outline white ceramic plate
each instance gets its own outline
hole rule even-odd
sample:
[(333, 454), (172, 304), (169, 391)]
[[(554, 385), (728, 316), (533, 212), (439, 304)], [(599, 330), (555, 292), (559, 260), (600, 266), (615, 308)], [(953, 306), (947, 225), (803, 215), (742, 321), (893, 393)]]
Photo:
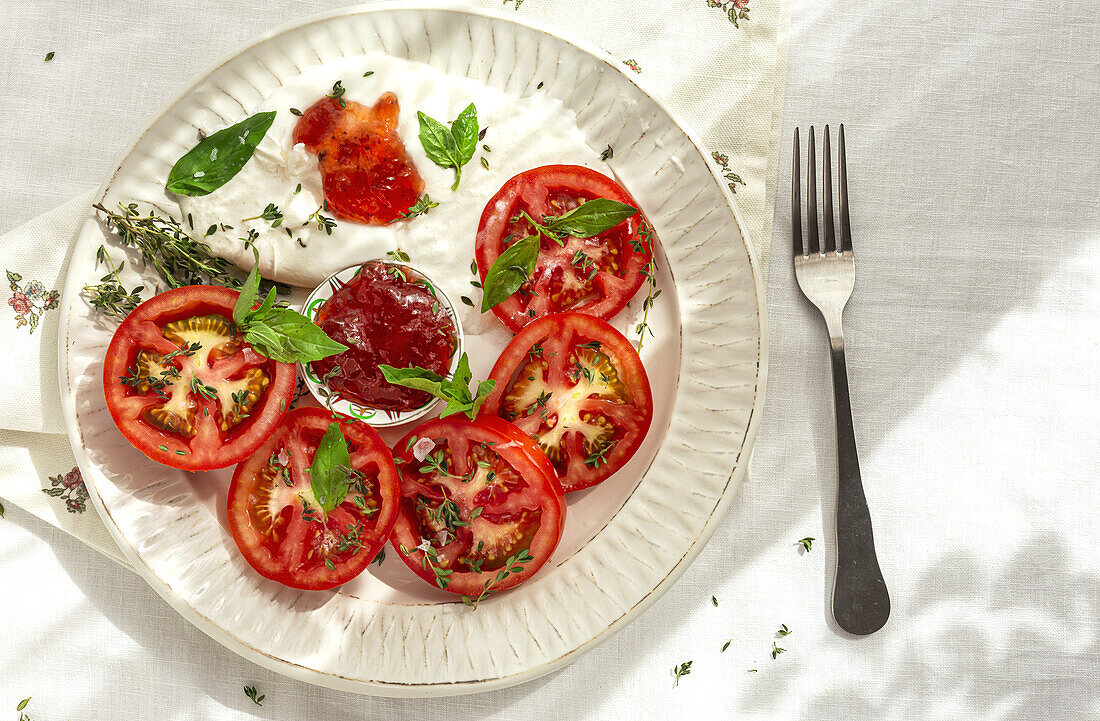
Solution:
[(378, 51), (422, 62), (519, 96), (533, 91), (536, 84), (576, 112), (581, 130), (594, 148), (615, 147), (612, 168), (654, 225), (663, 245), (655, 332), (642, 355), (653, 383), (655, 418), (646, 443), (628, 465), (599, 487), (570, 496), (565, 535), (550, 562), (531, 581), (472, 610), (416, 578), (395, 557), (333, 592), (297, 592), (261, 578), (246, 565), (224, 526), (228, 471), (192, 475), (155, 464), (130, 447), (112, 424), (102, 397), (102, 357), (115, 326), (86, 306), (79, 289), (104, 273), (95, 268), (95, 248), (111, 242), (100, 222), (90, 216), (76, 245), (64, 291), (60, 376), (69, 434), (93, 501), (113, 537), (134, 567), (177, 611), (215, 639), (250, 660), (300, 680), (353, 691), (392, 696), (425, 696), (467, 693), (515, 684), (562, 667), (636, 617), (677, 579), (711, 534), (745, 474), (764, 386), (766, 337), (761, 280), (732, 200), (697, 141), (612, 58), (596, 48), (497, 13), (442, 4), (401, 2), (349, 9), (304, 21), (267, 35), (206, 73), (157, 115), (101, 189), (104, 204), (133, 200), (176, 212), (162, 189), (171, 164), (194, 142), (196, 124), (217, 116), (227, 124), (242, 119), (263, 94), (304, 68), (335, 58)]

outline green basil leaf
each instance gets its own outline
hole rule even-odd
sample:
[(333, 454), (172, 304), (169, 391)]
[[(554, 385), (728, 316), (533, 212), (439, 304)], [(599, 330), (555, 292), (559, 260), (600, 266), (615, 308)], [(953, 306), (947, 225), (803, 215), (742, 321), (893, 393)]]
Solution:
[(245, 331), (244, 340), (250, 344), (256, 352), (278, 362), (291, 363), (296, 361), (288, 349), (284, 345), (281, 337), (270, 328), (262, 323), (251, 323)]
[(258, 296), (260, 282), (260, 278), (258, 269), (259, 261), (258, 251), (254, 248), (255, 262), (242, 286), (239, 297), (233, 309), (232, 316), (235, 323), (241, 327), (245, 326), (248, 316)]
[(451, 131), (456, 144), (460, 164), (464, 165), (471, 160), (477, 148), (479, 128), (475, 105), (471, 102), (458, 116), (452, 124)]
[(417, 367), (412, 367), (400, 369), (380, 363), (379, 368), (389, 383), (427, 392), (435, 397), (442, 397), (443, 385), (450, 382), (441, 376), (429, 370)]
[(461, 389), (465, 394), (468, 399), (469, 397), (468, 387), (472, 376), (467, 356), (464, 352), (460, 357), (455, 371), (452, 377), (452, 385), (457, 389)]
[(253, 311), (253, 315), (258, 319), (262, 319), (268, 315), (272, 310), (276, 301), (276, 290), (273, 286), (269, 291), (262, 304)]
[(538, 236), (528, 236), (517, 241), (502, 252), (487, 272), (483, 286), (483, 296), (481, 309), (483, 313), (500, 303), (516, 292), (533, 271), (536, 265), (540, 245)]
[(251, 158), (256, 148), (266, 134), (276, 115), (275, 110), (254, 115), (236, 124), (209, 135), (179, 159), (170, 171), (166, 185), (168, 191), (179, 195), (204, 196), (218, 189), (235, 176)]
[(418, 111), (417, 115), (420, 129), (419, 137), (426, 154), (431, 161), (442, 167), (453, 167), (457, 168), (460, 164), (459, 159), (459, 151), (451, 132), (446, 126), (422, 112)]
[(496, 380), (486, 380), (479, 383), (473, 402), (472, 409), (473, 413), (471, 417), (476, 417), (482, 404), (493, 391), (496, 385)]
[(305, 363), (316, 361), (348, 350), (347, 346), (332, 340), (321, 329), (305, 316), (288, 308), (272, 308), (264, 318), (253, 321), (253, 324), (262, 324), (275, 333), (284, 349), (293, 357), (293, 361)]
[(431, 371), (416, 366), (400, 369), (385, 365), (378, 365), (387, 381), (394, 384), (424, 391), (448, 403), (440, 418), (464, 412), (472, 421), (476, 416), (479, 408), (495, 386), (495, 381), (483, 381), (479, 384), (476, 396), (471, 397), (469, 386), (471, 378), (468, 357), (464, 352), (460, 357), (453, 379), (446, 379)]
[(552, 231), (563, 232), (578, 238), (588, 238), (608, 230), (630, 217), (638, 213), (638, 209), (626, 204), (604, 198), (596, 198), (582, 204), (573, 210), (549, 221), (546, 227)]
[[(442, 418), (461, 413), (470, 413), (473, 405), (468, 401), (457, 398), (453, 398), (449, 397), (447, 405), (438, 417)], [(475, 416), (470, 414), (471, 421)]]
[(341, 430), (339, 422), (331, 422), (317, 447), (310, 469), (311, 488), (314, 498), (326, 515), (341, 504), (349, 493), (350, 481), (346, 468), (350, 468), (351, 461), (347, 442)]

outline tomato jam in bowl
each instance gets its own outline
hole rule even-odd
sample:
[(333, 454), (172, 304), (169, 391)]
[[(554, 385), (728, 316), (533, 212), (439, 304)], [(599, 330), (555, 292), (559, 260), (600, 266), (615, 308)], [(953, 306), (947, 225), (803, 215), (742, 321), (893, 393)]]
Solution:
[(343, 269), (328, 278), (306, 298), (305, 312), (330, 338), (347, 346), (349, 350), (299, 367), (311, 393), (325, 406), (378, 427), (396, 426), (413, 421), (429, 413), (439, 401), (424, 391), (387, 383), (378, 365), (386, 364), (400, 369), (415, 366), (449, 377), (455, 370), (462, 350), (463, 336), (457, 313), (447, 295), (421, 272), (403, 262), (373, 260)]

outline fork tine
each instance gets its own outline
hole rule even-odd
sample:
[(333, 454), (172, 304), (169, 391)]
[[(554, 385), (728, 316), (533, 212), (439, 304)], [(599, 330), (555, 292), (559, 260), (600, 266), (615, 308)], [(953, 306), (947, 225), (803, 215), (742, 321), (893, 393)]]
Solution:
[(849, 214), (846, 163), (844, 127), (841, 123), (839, 130), (839, 146), (838, 151), (839, 173), (839, 203), (841, 234), (840, 251), (852, 251)]
[(808, 247), (807, 252), (812, 255), (820, 253), (819, 242), (816, 183), (815, 134), (813, 125), (809, 130), (807, 193), (807, 233)]
[(796, 126), (794, 137), (794, 143), (792, 169), (792, 231), (794, 256), (801, 256), (805, 254), (803, 243), (801, 213), (800, 168), (799, 130)]
[(823, 197), (824, 219), (824, 247), (823, 252), (828, 253), (835, 252), (836, 248), (835, 240), (834, 219), (832, 196), (831, 154), (830, 143), (830, 128), (827, 124), (824, 129), (823, 160)]

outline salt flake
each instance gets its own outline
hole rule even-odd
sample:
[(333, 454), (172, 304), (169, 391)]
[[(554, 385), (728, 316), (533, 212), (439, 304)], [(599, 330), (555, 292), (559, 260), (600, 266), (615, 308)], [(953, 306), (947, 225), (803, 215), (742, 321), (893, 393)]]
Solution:
[(435, 441), (429, 438), (419, 438), (412, 447), (413, 454), (417, 461), (424, 461), (426, 458), (436, 446)]

